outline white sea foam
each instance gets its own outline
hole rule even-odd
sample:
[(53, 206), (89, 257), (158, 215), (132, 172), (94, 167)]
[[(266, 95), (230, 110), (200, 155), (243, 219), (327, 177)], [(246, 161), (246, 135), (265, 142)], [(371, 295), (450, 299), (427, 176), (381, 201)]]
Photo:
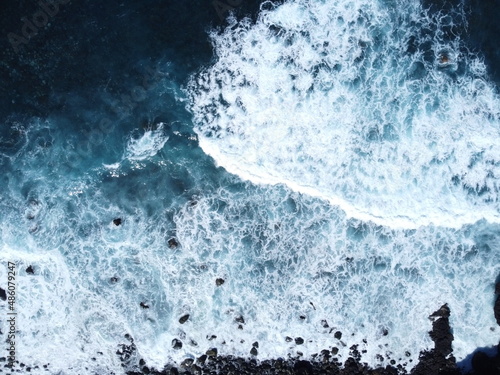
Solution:
[[(364, 360), (372, 366), (388, 364), (388, 356), (411, 367), (418, 358), (417, 350), (431, 346), (428, 315), (446, 302), (451, 307), (455, 357), (460, 360), (479, 346), (496, 345), (499, 331), (491, 307), (500, 258), (500, 227), (485, 220), (460, 226), (484, 217), (492, 222), (498, 219), (498, 99), (488, 81), (483, 62), (464, 53), (459, 40), (445, 39), (435, 21), (412, 1), (387, 4), (361, 0), (321, 2), (291, 1), (271, 11), (263, 11), (257, 25), (235, 24), (222, 35), (214, 35), (219, 61), (191, 83), (192, 103), (201, 147), (222, 167), (261, 186), (215, 171), (189, 139), (174, 132), (176, 147), (166, 147), (166, 135), (157, 128), (109, 145), (118, 151), (99, 159), (86, 147), (78, 148), (48, 124), (30, 129), (18, 151), (9, 153), (1, 179), (6, 187), (0, 200), (0, 264), (18, 263), (18, 359), (31, 365), (50, 364), (48, 373), (125, 373), (116, 351), (132, 337), (137, 350), (132, 365), (141, 357), (160, 370), (166, 362), (197, 357), (216, 346), (221, 354), (249, 356), (253, 341), (259, 341), (259, 359), (313, 354), (324, 348), (338, 347), (341, 362), (348, 358), (350, 345), (360, 344)], [(133, 167), (162, 151), (167, 162), (154, 164), (148, 171)], [(188, 202), (184, 192), (193, 185), (197, 196)], [(0, 266), (0, 287), (6, 285), (6, 268)], [(304, 338), (303, 346), (285, 340), (285, 336)], [(174, 337), (184, 342), (181, 350), (171, 348)], [(53, 147), (35, 140), (53, 136)], [(169, 237), (176, 236), (179, 246), (168, 246)], [(33, 265), (36, 275), (25, 274), (26, 266)], [(332, 336), (337, 329), (344, 333), (340, 341)], [(187, 323), (179, 324), (182, 315), (191, 314)], [(111, 221), (118, 216), (124, 221), (118, 227)], [(225, 283), (218, 287), (215, 279), (224, 277)], [(240, 330), (236, 317), (245, 320)]]
[[(497, 241), (499, 228), (478, 224), (458, 230), (444, 229), (429, 226), (410, 231), (393, 230), (348, 219), (339, 211), (316, 199), (265, 188), (256, 191), (249, 187), (250, 194), (235, 194), (223, 188), (215, 197), (200, 200), (195, 207), (187, 206), (176, 217), (177, 233), (185, 254), (179, 272), (189, 278), (190, 289), (180, 283), (171, 289), (193, 313), (192, 322), (181, 329), (189, 336), (206, 343), (203, 336), (217, 331), (216, 345), (221, 353), (248, 356), (252, 341), (259, 340), (259, 358), (284, 357), (302, 352), (306, 357), (326, 348), (338, 347), (342, 362), (348, 357), (350, 345), (360, 344), (360, 350), (367, 350), (362, 359), (374, 366), (389, 362), (387, 357), (381, 363), (376, 356), (388, 354), (394, 359), (411, 367), (416, 363), (420, 349), (433, 347), (428, 334), (432, 323), (426, 317), (446, 302), (452, 310), (451, 321), (455, 337), (454, 354), (460, 361), (477, 347), (496, 344), (498, 328), (495, 323), (491, 303), (493, 284), (497, 271), (495, 263), (499, 256)], [(305, 338), (305, 345), (285, 342), (286, 335)], [(245, 319), (244, 329), (240, 331), (234, 319), (241, 314)], [(225, 277), (226, 283), (218, 289), (212, 281), (217, 277)], [(204, 264), (207, 269), (195, 277), (192, 268)], [(332, 336), (338, 329), (344, 333), (341, 342)], [(329, 328), (323, 328), (323, 320), (328, 322)]]
[(256, 183), (273, 184), (282, 183), (297, 191), (322, 198), (341, 207), (349, 216), (393, 227), (412, 228), (432, 223), (455, 228), (485, 218), (491, 222), (500, 222), (499, 203), (500, 150), (499, 137), (500, 101), (485, 74), (486, 69), (480, 58), (465, 53), (458, 38), (448, 39), (441, 23), (445, 17), (428, 15), (415, 1), (390, 2), (356, 1), (315, 2), (295, 0), (269, 11), (262, 11), (255, 25), (248, 22), (235, 22), (221, 34), (211, 34), (218, 61), (192, 80), (189, 90), (201, 148), (228, 171)]
[(164, 132), (164, 123), (159, 123), (156, 129), (147, 130), (143, 135), (137, 138), (131, 138), (128, 143), (124, 158), (127, 158), (132, 161), (141, 161), (154, 156), (162, 149), (168, 140), (168, 136)]

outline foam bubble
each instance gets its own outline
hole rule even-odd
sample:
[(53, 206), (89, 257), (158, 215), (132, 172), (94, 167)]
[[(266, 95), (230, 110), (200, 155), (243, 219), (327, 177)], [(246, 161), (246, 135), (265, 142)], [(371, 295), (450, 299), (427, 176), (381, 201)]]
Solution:
[(487, 79), (483, 62), (463, 49), (459, 37), (449, 37), (445, 30), (445, 17), (433, 16), (415, 2), (405, 1), (390, 5), (370, 1), (314, 3), (298, 1), (289, 1), (273, 10), (263, 10), (255, 26), (245, 20), (219, 33), (211, 34), (217, 58), (215, 63), (193, 79), (188, 89), (201, 148), (228, 171), (256, 183), (285, 184), (295, 190), (325, 199), (347, 212), (349, 216), (390, 226), (411, 228), (429, 224), (457, 227), (485, 218), (492, 222), (500, 222), (498, 187), (500, 145), (495, 141), (499, 136), (500, 101)]

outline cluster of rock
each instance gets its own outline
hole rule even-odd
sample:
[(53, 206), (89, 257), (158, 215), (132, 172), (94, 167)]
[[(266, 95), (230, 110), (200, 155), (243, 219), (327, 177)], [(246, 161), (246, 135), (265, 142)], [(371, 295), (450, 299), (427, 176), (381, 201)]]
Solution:
[[(128, 368), (127, 375), (139, 375), (143, 374), (160, 375), (214, 375), (218, 374), (237, 375), (255, 374), (270, 375), (314, 375), (318, 374), (345, 375), (399, 375), (403, 374), (416, 375), (500, 375), (500, 347), (493, 357), (478, 349), (472, 356), (472, 370), (466, 372), (458, 367), (454, 356), (452, 346), (453, 336), (449, 321), (450, 313), (449, 307), (445, 304), (428, 317), (432, 322), (432, 329), (429, 333), (435, 348), (420, 352), (419, 362), (410, 370), (401, 365), (394, 362), (386, 367), (370, 368), (367, 364), (363, 363), (355, 345), (350, 357), (342, 364), (335, 356), (336, 352), (331, 350), (324, 350), (309, 361), (296, 358), (284, 359), (280, 358), (276, 359), (259, 361), (256, 357), (258, 353), (259, 342), (252, 343), (251, 354), (253, 358), (245, 358), (218, 355), (216, 348), (211, 348), (203, 355), (196, 359), (190, 358), (184, 360), (179, 366), (167, 365), (162, 370), (150, 369), (142, 358), (137, 365), (131, 367), (131, 362), (123, 361), (123, 367)], [(494, 308), (495, 317), (500, 326), (500, 281), (496, 286), (495, 292), (497, 297)], [(185, 321), (189, 318), (188, 314), (180, 319)], [(342, 333), (338, 331), (334, 334), (340, 338)], [(295, 338), (296, 343), (300, 344), (301, 338)]]
[[(309, 361), (298, 358), (264, 360), (260, 361), (256, 358), (258, 354), (259, 342), (254, 342), (250, 351), (251, 357), (245, 358), (219, 355), (217, 348), (213, 347), (196, 359), (188, 358), (178, 365), (167, 365), (161, 370), (150, 368), (139, 355), (133, 338), (129, 334), (125, 335), (126, 343), (119, 345), (116, 353), (127, 375), (181, 375), (244, 375), (248, 374), (277, 375), (331, 375), (463, 375), (500, 375), (500, 347), (496, 348), (494, 357), (479, 349), (471, 355), (471, 371), (467, 372), (460, 370), (453, 355), (452, 341), (454, 337), (449, 323), (450, 309), (446, 304), (430, 315), (432, 329), (429, 333), (435, 348), (420, 352), (419, 361), (410, 371), (403, 365), (391, 361), (391, 365), (385, 367), (371, 368), (363, 361), (356, 344), (351, 347), (351, 356), (342, 363), (336, 356), (338, 348), (323, 350)], [(15, 372), (30, 372), (37, 369), (16, 361), (14, 368), (7, 363), (5, 357), (0, 357), (0, 361), (5, 363), (0, 367), (6, 367)], [(495, 288), (496, 299), (494, 307), (495, 318), (500, 326), (500, 281)], [(182, 349), (182, 340), (174, 339), (171, 346), (175, 349)], [(179, 323), (184, 325), (189, 319), (191, 315), (185, 314), (179, 318)], [(294, 339), (287, 337), (287, 341), (294, 341), (298, 345), (303, 344), (303, 339), (299, 337)], [(338, 331), (334, 333), (337, 339), (342, 338), (342, 333)], [(217, 279), (217, 286), (223, 285), (224, 279)], [(4, 291), (0, 289), (0, 298), (5, 300)], [(237, 321), (244, 324), (244, 317), (238, 317)], [(45, 364), (44, 369), (49, 370), (50, 364)]]

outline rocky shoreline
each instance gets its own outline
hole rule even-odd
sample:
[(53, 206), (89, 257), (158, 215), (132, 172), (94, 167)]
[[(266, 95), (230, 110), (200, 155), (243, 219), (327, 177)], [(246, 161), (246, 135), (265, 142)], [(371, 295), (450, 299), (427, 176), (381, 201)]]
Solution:
[[(500, 343), (494, 348), (478, 348), (458, 365), (453, 354), (452, 342), (454, 338), (449, 320), (451, 313), (449, 306), (445, 304), (429, 316), (432, 326), (429, 335), (434, 344), (434, 349), (420, 351), (419, 360), (415, 366), (408, 368), (403, 364), (398, 364), (393, 360), (388, 366), (372, 368), (362, 361), (362, 356), (358, 349), (358, 345), (351, 346), (350, 356), (343, 362), (339, 361), (337, 348), (325, 349), (306, 360), (298, 358), (259, 360), (255, 358), (244, 358), (218, 354), (217, 348), (213, 347), (197, 358), (186, 358), (181, 364), (166, 364), (162, 370), (152, 368), (139, 356), (133, 337), (127, 333), (124, 337), (126, 343), (119, 345), (116, 353), (125, 373), (129, 375), (207, 375), (248, 375), (252, 374), (273, 375), (330, 375), (480, 375), (500, 375)], [(39, 370), (50, 371), (50, 363), (43, 365), (43, 369), (38, 366), (30, 366), (15, 360), (14, 366), (4, 357), (0, 357), (0, 372), (35, 373)], [(495, 283), (495, 302), (492, 311), (498, 324), (500, 325), (500, 275)], [(258, 353), (259, 342), (254, 342), (250, 353), (255, 357)], [(174, 349), (182, 347), (182, 342), (175, 338), (172, 344)], [(6, 301), (6, 291), (0, 287), (0, 300)], [(178, 319), (181, 325), (191, 317), (187, 314)], [(338, 330), (334, 335), (336, 339), (341, 339), (342, 333)], [(296, 344), (303, 344), (303, 338), (295, 338)], [(224, 283), (224, 279), (216, 279), (218, 287)], [(26, 272), (33, 273), (33, 269), (30, 265)], [(239, 322), (244, 323), (243, 317), (235, 319)], [(288, 336), (286, 341), (293, 341)]]
[[(454, 337), (450, 325), (449, 319), (451, 312), (446, 303), (428, 317), (432, 322), (432, 328), (429, 333), (434, 345), (433, 349), (420, 352), (419, 363), (410, 370), (401, 365), (390, 365), (378, 368), (371, 368), (363, 362), (355, 347), (351, 352), (351, 356), (344, 363), (339, 362), (332, 350), (324, 350), (309, 361), (296, 359), (277, 359), (261, 361), (230, 356), (219, 356), (215, 348), (211, 349), (205, 354), (196, 359), (187, 359), (178, 366), (167, 365), (161, 371), (150, 369), (142, 359), (135, 365), (131, 365), (130, 360), (136, 350), (133, 341), (129, 336), (130, 343), (124, 346), (118, 351), (123, 365), (127, 370), (127, 375), (139, 375), (143, 374), (158, 375), (205, 375), (225, 374), (244, 375), (248, 374), (279, 375), (314, 375), (319, 374), (346, 375), (397, 375), (401, 374), (420, 375), (500, 375), (500, 347), (494, 349), (496, 353), (493, 357), (478, 349), (472, 354), (471, 371), (461, 371), (453, 354), (452, 342)], [(496, 300), (494, 308), (495, 316), (500, 325), (500, 281), (495, 288)]]
[[(139, 357), (134, 340), (130, 335), (125, 334), (126, 344), (121, 344), (116, 352), (126, 375), (214, 375), (218, 374), (227, 375), (248, 375), (252, 374), (273, 375), (398, 375), (406, 374), (411, 375), (500, 375), (500, 344), (493, 348), (479, 348), (470, 355), (470, 371), (462, 370), (466, 366), (458, 366), (453, 353), (452, 343), (454, 338), (449, 320), (451, 312), (446, 303), (428, 317), (432, 323), (432, 328), (429, 334), (434, 344), (434, 349), (421, 351), (418, 363), (410, 369), (394, 362), (385, 367), (370, 368), (362, 359), (356, 345), (351, 347), (351, 355), (343, 364), (336, 356), (336, 348), (323, 350), (312, 357), (310, 361), (297, 358), (264, 360), (260, 361), (254, 358), (246, 358), (218, 355), (218, 348), (212, 348), (196, 359), (190, 358), (185, 359), (181, 364), (168, 364), (161, 370), (150, 368), (144, 360)], [(0, 373), (6, 372), (29, 373), (39, 370), (50, 371), (50, 364), (43, 365), (43, 370), (38, 366), (31, 367), (23, 363), (15, 362), (14, 366), (6, 362), (6, 358), (1, 356), (0, 361), (6, 363), (0, 369)], [(500, 325), (500, 280), (495, 285), (495, 293), (496, 299), (493, 311), (498, 324)], [(258, 342), (254, 342), (252, 350), (256, 353), (258, 349)]]
[[(187, 358), (179, 365), (167, 365), (161, 370), (150, 368), (144, 360), (138, 357), (137, 349), (133, 338), (127, 333), (124, 337), (128, 343), (120, 345), (116, 353), (127, 375), (214, 375), (218, 374), (229, 375), (248, 375), (252, 374), (273, 375), (314, 375), (318, 374), (347, 375), (398, 375), (402, 374), (417, 375), (500, 375), (500, 362), (499, 347), (495, 348), (495, 356), (489, 356), (485, 351), (477, 350), (471, 355), (471, 363), (472, 371), (466, 372), (461, 372), (453, 354), (452, 342), (454, 337), (450, 325), (449, 319), (451, 312), (446, 303), (428, 317), (432, 322), (432, 328), (429, 334), (434, 344), (434, 349), (421, 351), (418, 364), (409, 370), (402, 365), (394, 363), (385, 367), (371, 368), (363, 361), (356, 345), (351, 347), (351, 355), (343, 364), (336, 356), (336, 348), (323, 350), (310, 360), (305, 360), (290, 358), (285, 360), (281, 358), (261, 361), (254, 359), (218, 355), (218, 348), (211, 348), (197, 359)], [(29, 373), (40, 368), (37, 366), (31, 367), (16, 361), (14, 368), (8, 363), (4, 365), (6, 372)], [(500, 325), (500, 282), (497, 282), (495, 289), (496, 299), (494, 306), (494, 312), (496, 320)], [(254, 342), (251, 354), (257, 355), (258, 342)], [(50, 371), (49, 364), (45, 364), (43, 370)], [(183, 316), (180, 320), (187, 320), (190, 316)], [(0, 362), (6, 362), (6, 358), (2, 357)], [(0, 367), (0, 373), (4, 372)]]

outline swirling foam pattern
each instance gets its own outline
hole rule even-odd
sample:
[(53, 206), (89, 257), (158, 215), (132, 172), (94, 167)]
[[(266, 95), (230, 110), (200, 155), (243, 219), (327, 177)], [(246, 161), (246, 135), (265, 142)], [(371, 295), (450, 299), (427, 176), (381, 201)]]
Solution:
[(455, 227), (484, 218), (492, 222), (500, 222), (499, 205), (500, 148), (499, 137), (500, 101), (486, 75), (486, 68), (481, 59), (467, 52), (459, 38), (458, 25), (464, 14), (427, 13), (416, 1), (309, 1), (295, 0), (262, 12), (256, 23), (236, 22), (223, 32), (211, 34), (217, 57), (216, 62), (193, 80), (190, 89), (193, 110), (201, 147), (228, 171), (253, 182), (272, 184), (282, 183), (297, 191), (320, 197), (340, 206), (349, 216), (393, 227), (414, 228), (420, 225), (432, 224)]

